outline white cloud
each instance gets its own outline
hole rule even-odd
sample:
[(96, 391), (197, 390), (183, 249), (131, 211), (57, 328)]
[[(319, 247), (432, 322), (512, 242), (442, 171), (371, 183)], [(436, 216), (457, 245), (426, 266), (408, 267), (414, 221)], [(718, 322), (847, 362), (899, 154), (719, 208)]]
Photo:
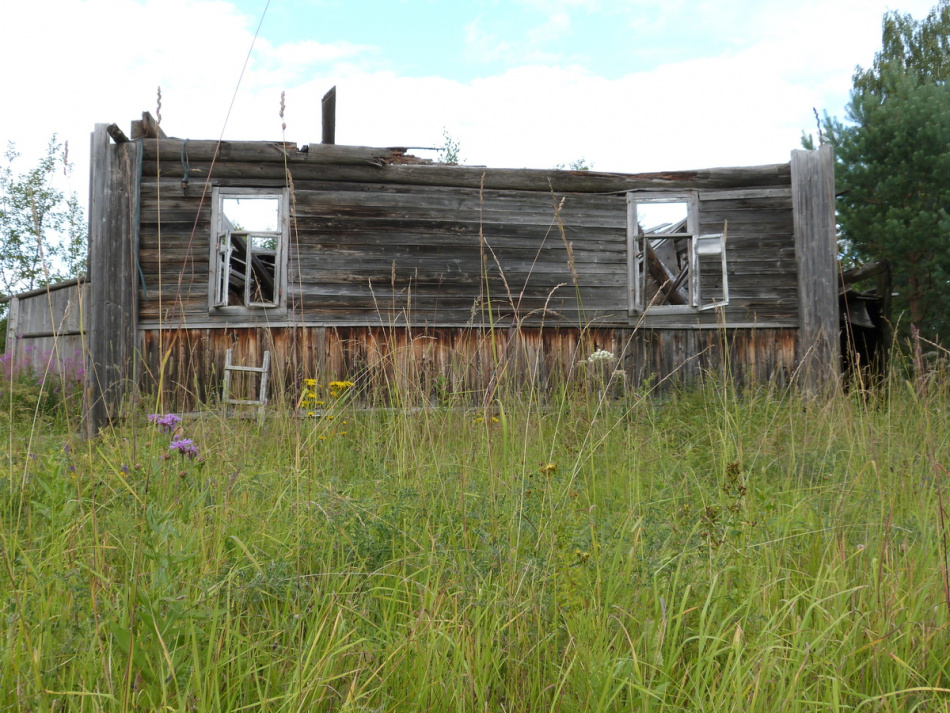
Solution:
[(307, 66), (317, 63), (322, 63), (351, 58), (373, 48), (367, 46), (355, 45), (345, 42), (330, 44), (325, 44), (309, 40), (285, 44), (273, 48), (269, 43), (265, 43), (261, 51), (271, 61), (292, 66)]

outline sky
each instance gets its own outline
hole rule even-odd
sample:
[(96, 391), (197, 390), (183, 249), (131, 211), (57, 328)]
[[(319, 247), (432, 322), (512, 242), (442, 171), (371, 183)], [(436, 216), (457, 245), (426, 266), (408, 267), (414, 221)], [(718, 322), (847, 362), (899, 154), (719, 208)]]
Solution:
[[(117, 123), (124, 129), (145, 110), (158, 114), (157, 87), (161, 87), (161, 124), (167, 135), (193, 139), (287, 140), (303, 144), (320, 141), (320, 100), (329, 87), (337, 86), (337, 143), (373, 146), (440, 147), (446, 131), (459, 143), (463, 163), (496, 167), (550, 168), (583, 159), (597, 171), (643, 172), (786, 162), (805, 131), (815, 131), (814, 109), (843, 117), (856, 65), (869, 66), (880, 43), (882, 15), (891, 9), (923, 18), (936, 0), (527, 0), (5, 0), (0, 19), (0, 142), (14, 141), (21, 156), (13, 167), (26, 171), (54, 134), (69, 147), (70, 176), (60, 179), (67, 190), (87, 194), (89, 135), (96, 122)], [(280, 117), (281, 91), (285, 92), (284, 118)]]

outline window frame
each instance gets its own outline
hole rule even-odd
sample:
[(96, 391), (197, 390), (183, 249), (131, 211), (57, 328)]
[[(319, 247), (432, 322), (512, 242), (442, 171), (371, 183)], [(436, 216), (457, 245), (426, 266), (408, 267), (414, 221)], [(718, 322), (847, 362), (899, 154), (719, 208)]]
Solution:
[[(627, 210), (627, 275), (628, 315), (635, 316), (645, 314), (657, 315), (696, 312), (725, 307), (729, 304), (728, 267), (726, 252), (725, 227), (723, 233), (700, 235), (699, 205), (698, 190), (646, 194), (634, 192), (626, 192)], [(659, 238), (679, 237), (688, 239), (688, 290), (687, 303), (682, 305), (645, 303), (648, 270), (642, 265), (643, 241), (654, 237)], [(643, 233), (639, 227), (637, 205), (651, 203), (685, 203), (687, 207), (686, 233)], [(700, 256), (719, 255), (722, 278), (722, 299), (703, 302), (700, 265)]]
[[(252, 314), (286, 312), (287, 297), (289, 242), (289, 191), (285, 188), (218, 187), (212, 189), (212, 208), (209, 253), (209, 277), (208, 292), (209, 314)], [(260, 231), (259, 236), (276, 238), (274, 254), (274, 290), (276, 294), (274, 301), (252, 302), (249, 293), (250, 272), (246, 273), (244, 304), (226, 304), (227, 291), (223, 288), (224, 280), (230, 279), (231, 257), (234, 248), (230, 237), (233, 232), (239, 232), (247, 239), (246, 246), (253, 253), (253, 246), (247, 231), (234, 231), (232, 226), (224, 224), (226, 218), (223, 207), (225, 199), (278, 199), (278, 231)]]

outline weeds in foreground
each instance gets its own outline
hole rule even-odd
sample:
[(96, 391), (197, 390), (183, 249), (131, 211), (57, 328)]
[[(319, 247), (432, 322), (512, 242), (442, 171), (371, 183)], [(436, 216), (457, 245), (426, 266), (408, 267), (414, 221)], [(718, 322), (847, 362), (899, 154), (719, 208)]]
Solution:
[(712, 387), (656, 400), (566, 394), (543, 409), (498, 401), (494, 409), (358, 410), (356, 401), (330, 396), (305, 419), (273, 415), (262, 424), (204, 413), (177, 423), (166, 414), (146, 415), (93, 441), (77, 443), (50, 424), (30, 437), (14, 420), (3, 440), (13, 445), (0, 481), (4, 581), (0, 707), (12, 710), (406, 710), (464, 711), (867, 710), (950, 710), (950, 649), (937, 502), (950, 460), (948, 393), (935, 383), (924, 399), (910, 389), (892, 389), (889, 397), (839, 397), (820, 403), (753, 391), (740, 396)]

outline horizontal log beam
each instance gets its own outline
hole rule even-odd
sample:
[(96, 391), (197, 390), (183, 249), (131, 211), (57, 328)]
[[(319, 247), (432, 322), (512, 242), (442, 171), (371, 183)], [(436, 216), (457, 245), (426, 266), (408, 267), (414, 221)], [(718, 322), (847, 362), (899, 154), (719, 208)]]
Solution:
[[(575, 193), (618, 193), (634, 191), (788, 186), (790, 179), (790, 165), (783, 164), (738, 168), (717, 168), (701, 170), (637, 174), (622, 174), (534, 169), (495, 169), (435, 164), (427, 165), (369, 165), (369, 161), (345, 163), (335, 160), (324, 163), (308, 158), (309, 153), (288, 153), (288, 166), (295, 181), (315, 180), (400, 185), (434, 186), (494, 190), (512, 190)], [(214, 167), (212, 179), (274, 180), (284, 178), (284, 167), (276, 143), (264, 160), (232, 152), (231, 158), (219, 158)], [(184, 176), (180, 162), (180, 144), (177, 152), (169, 145), (161, 150), (160, 175), (165, 178)], [(194, 141), (188, 144), (192, 177), (207, 177), (209, 166), (202, 166), (193, 152)], [(145, 153), (144, 175), (148, 177), (156, 174), (155, 148)]]
[(891, 270), (890, 265), (886, 260), (874, 260), (866, 264), (845, 270), (842, 274), (842, 282), (846, 285), (853, 284), (862, 280), (881, 275), (889, 275)]
[[(187, 149), (190, 164), (208, 163), (213, 159), (217, 162), (242, 162), (278, 164), (282, 167), (285, 162), (322, 165), (330, 164), (382, 166), (391, 163), (429, 163), (428, 159), (420, 159), (407, 154), (407, 149), (399, 147), (380, 148), (357, 146), (344, 146), (328, 144), (310, 144), (300, 149), (295, 142), (189, 140)], [(144, 157), (146, 161), (153, 161), (160, 157), (163, 162), (180, 158), (184, 139), (171, 138), (158, 140), (148, 138), (144, 143)]]

